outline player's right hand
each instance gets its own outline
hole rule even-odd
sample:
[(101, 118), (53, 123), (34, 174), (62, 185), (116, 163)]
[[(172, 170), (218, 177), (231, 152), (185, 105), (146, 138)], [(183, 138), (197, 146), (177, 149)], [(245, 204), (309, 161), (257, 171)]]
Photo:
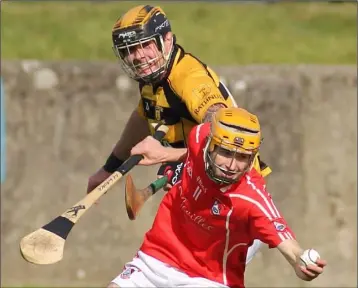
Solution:
[(165, 175), (157, 175), (157, 179), (164, 177), (166, 175), (168, 178), (168, 182), (166, 184), (162, 189), (164, 190), (162, 191), (168, 192), (172, 187), (171, 183), (171, 179), (173, 174), (173, 171), (170, 170), (165, 172)]
[(305, 267), (301, 266), (299, 267), (302, 273), (303, 273), (303, 277), (300, 275), (298, 275), (302, 280), (307, 281), (311, 281), (316, 278), (321, 274), (323, 273), (324, 269), (324, 268), (327, 264), (327, 262), (325, 260), (319, 259), (316, 262), (316, 264), (310, 264)]
[(108, 172), (107, 172), (102, 168), (100, 168), (96, 173), (89, 177), (87, 189), (87, 194), (91, 192), (92, 191), (106, 179), (112, 174)]
[(131, 150), (131, 156), (134, 155), (142, 155), (143, 159), (139, 162), (139, 165), (147, 165), (145, 166), (154, 165), (163, 162), (162, 159), (163, 155), (165, 155), (165, 147), (162, 146), (160, 142), (151, 136), (148, 136), (140, 142), (135, 145)]
[(157, 173), (157, 178), (162, 178), (160, 177), (167, 176), (168, 178), (168, 182), (163, 188), (164, 191), (169, 191), (172, 187), (174, 185), (180, 180), (183, 169), (184, 163), (182, 162), (176, 161), (178, 162), (168, 162), (163, 164), (160, 168)]

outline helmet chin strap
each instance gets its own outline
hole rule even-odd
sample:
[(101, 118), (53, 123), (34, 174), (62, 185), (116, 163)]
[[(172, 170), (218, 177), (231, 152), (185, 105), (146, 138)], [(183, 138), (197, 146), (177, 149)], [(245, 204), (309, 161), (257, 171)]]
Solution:
[(157, 81), (161, 81), (167, 74), (168, 76), (168, 67), (171, 60), (172, 55), (174, 50), (174, 41), (175, 35), (173, 35), (171, 39), (170, 49), (169, 49), (168, 53), (165, 53), (165, 42), (162, 37), (161, 40), (162, 44), (161, 42), (163, 48), (162, 53), (164, 59), (166, 63), (165, 62), (165, 67), (163, 72)]
[(210, 143), (210, 137), (208, 137), (207, 142), (204, 148), (203, 155), (204, 159), (205, 170), (209, 178), (216, 183), (221, 185), (225, 185), (225, 184), (229, 185), (234, 183), (237, 181), (229, 181), (229, 179), (226, 180), (216, 176), (213, 167), (213, 165), (215, 165), (212, 160), (210, 155), (209, 154), (210, 152), (208, 151)]
[(169, 61), (174, 49), (174, 34), (171, 39), (170, 48), (168, 52), (169, 53), (165, 53), (165, 42), (162, 37), (161, 39), (162, 39), (163, 52), (163, 56), (166, 61), (167, 61), (167, 66), (169, 62)]

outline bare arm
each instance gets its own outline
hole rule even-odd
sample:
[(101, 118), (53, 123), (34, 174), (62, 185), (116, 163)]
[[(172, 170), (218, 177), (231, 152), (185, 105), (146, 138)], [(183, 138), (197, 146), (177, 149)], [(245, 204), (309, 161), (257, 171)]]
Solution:
[(294, 269), (297, 276), (301, 279), (305, 281), (311, 281), (322, 273), (323, 269), (326, 264), (325, 260), (320, 259), (316, 261), (317, 266), (315, 265), (308, 265), (307, 267), (303, 267), (300, 263), (300, 258), (304, 250), (301, 248), (296, 240), (289, 239), (280, 243), (277, 248), (287, 260), (291, 265)]
[(164, 147), (165, 149), (165, 151), (163, 151), (163, 157), (161, 162), (174, 162), (178, 161), (183, 162), (185, 159), (187, 151), (187, 148), (178, 148)]
[[(87, 193), (90, 193), (96, 187), (101, 183), (108, 177), (129, 157), (131, 148), (145, 137), (150, 134), (150, 132), (147, 121), (140, 116), (136, 109), (134, 110), (131, 115), (123, 131), (120, 139), (115, 146), (112, 152), (108, 158), (104, 166), (102, 167), (94, 174), (89, 178), (87, 188)], [(135, 131), (135, 133), (131, 132)]]
[[(130, 156), (130, 152), (133, 146), (134, 146), (142, 140), (147, 136), (150, 135), (150, 132), (147, 121), (140, 116), (136, 110), (134, 110), (131, 115), (125, 127), (119, 140), (114, 147), (113, 152), (119, 159), (125, 160)], [(135, 133), (132, 132), (135, 131)]]
[(286, 259), (291, 265), (294, 269), (298, 277), (304, 280), (305, 276), (299, 268), (299, 263), (300, 255), (302, 255), (303, 251), (296, 240), (291, 239), (287, 239), (279, 244), (277, 248)]
[[(166, 162), (184, 161), (186, 156), (187, 150), (186, 148), (179, 148), (162, 147), (162, 149), (158, 149), (158, 152), (154, 152), (150, 155), (148, 154), (152, 159), (145, 159), (140, 163), (143, 165), (148, 165)], [(222, 103), (217, 103), (210, 106), (205, 113), (202, 122), (211, 122), (212, 120), (212, 116), (221, 108), (226, 107), (226, 105)], [(152, 145), (148, 143), (147, 154), (149, 151), (149, 146)], [(149, 164), (144, 164), (144, 163), (148, 163)], [(132, 153), (133, 155), (133, 151), (132, 149)]]
[[(131, 151), (131, 155), (140, 154), (144, 156), (144, 159), (139, 163), (142, 165), (152, 165), (160, 163), (169, 162), (184, 161), (186, 156), (187, 150), (186, 148), (178, 148), (164, 147), (156, 140), (152, 137), (148, 137), (141, 142), (134, 146)], [(207, 110), (204, 115), (203, 122), (209, 122), (212, 120), (212, 116), (216, 113), (216, 111), (223, 107), (227, 107), (222, 103), (217, 103), (210, 106)]]
[[(259, 188), (266, 199), (260, 203), (263, 208), (256, 204), (251, 206), (250, 213), (250, 233), (254, 239), (259, 239), (270, 246), (270, 248), (277, 248), (290, 264), (299, 278), (305, 281), (311, 281), (323, 272), (323, 267), (327, 264), (322, 260), (320, 259), (315, 262), (318, 265), (309, 265), (301, 264), (300, 258), (303, 253), (303, 250), (295, 239), (295, 235), (288, 226), (284, 218), (271, 218), (269, 215), (270, 212), (264, 212), (264, 210), (269, 211), (275, 207), (269, 194), (263, 189)], [(261, 188), (264, 184), (264, 182), (257, 182), (256, 185)]]
[[(178, 148), (164, 147), (157, 141), (152, 137), (148, 137), (141, 142), (138, 141), (131, 146), (125, 146), (130, 148), (133, 147), (130, 151), (130, 155), (140, 154), (144, 156), (144, 159), (138, 164), (143, 165), (153, 165), (166, 162), (184, 161), (186, 156), (187, 150), (186, 148)], [(212, 120), (212, 116), (221, 108), (227, 106), (223, 103), (216, 103), (209, 106), (203, 117), (202, 122), (209, 122)], [(114, 152), (117, 157), (120, 158), (117, 148), (121, 143), (119, 142), (116, 146)], [(133, 131), (132, 128), (129, 128), (129, 135)], [(127, 131), (125, 130), (123, 134)], [(120, 138), (123, 139), (123, 136)]]
[(225, 108), (227, 106), (222, 103), (216, 103), (218, 104), (214, 104), (209, 107), (204, 115), (203, 120), (202, 118), (202, 123), (209, 122), (211, 122), (213, 116), (216, 112), (218, 110), (221, 108)]
[(131, 149), (131, 155), (139, 154), (144, 156), (144, 159), (138, 164), (143, 165), (152, 165), (161, 163), (165, 162), (184, 161), (187, 152), (187, 148), (178, 148), (166, 147), (162, 146), (160, 142), (155, 139), (151, 136), (148, 136), (142, 141), (136, 145)]

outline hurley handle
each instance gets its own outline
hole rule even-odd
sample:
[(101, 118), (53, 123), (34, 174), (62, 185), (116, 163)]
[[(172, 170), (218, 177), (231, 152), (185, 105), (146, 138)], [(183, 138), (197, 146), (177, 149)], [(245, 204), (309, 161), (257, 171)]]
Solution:
[(166, 185), (168, 181), (168, 176), (164, 176), (160, 178), (159, 178), (153, 182), (149, 185), (153, 192), (153, 194), (154, 194)]

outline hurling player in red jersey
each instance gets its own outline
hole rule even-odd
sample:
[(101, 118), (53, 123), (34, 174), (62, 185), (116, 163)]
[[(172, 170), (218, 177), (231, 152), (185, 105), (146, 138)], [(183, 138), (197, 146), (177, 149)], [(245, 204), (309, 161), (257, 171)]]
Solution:
[(141, 154), (145, 156), (140, 165), (150, 165), (170, 161), (184, 161), (184, 169), (181, 178), (164, 197), (160, 205), (152, 227), (145, 235), (144, 240), (137, 254), (132, 261), (126, 264), (123, 272), (109, 283), (110, 287), (244, 287), (244, 275), (248, 248), (256, 238), (267, 244), (271, 248), (277, 248), (292, 266), (297, 276), (303, 280), (310, 281), (322, 273), (326, 262), (320, 259), (311, 265), (301, 266), (300, 257), (303, 253), (293, 233), (276, 207), (270, 195), (266, 190), (264, 179), (253, 167), (253, 160), (258, 152), (261, 144), (261, 131), (259, 122), (256, 116), (240, 108), (221, 108), (213, 117), (212, 122), (201, 124), (193, 128), (189, 135), (188, 149), (176, 149), (163, 146), (150, 136), (132, 149), (132, 154)]

